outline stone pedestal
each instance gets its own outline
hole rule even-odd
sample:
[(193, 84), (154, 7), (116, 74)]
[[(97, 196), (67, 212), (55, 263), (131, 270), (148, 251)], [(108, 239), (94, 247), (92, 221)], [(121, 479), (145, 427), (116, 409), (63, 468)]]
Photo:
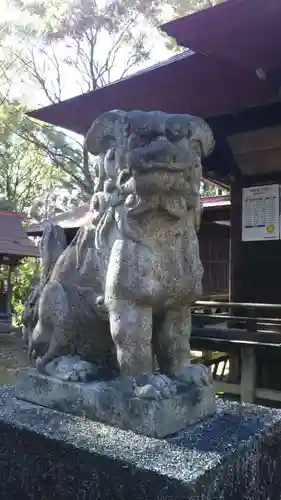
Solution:
[(256, 406), (218, 402), (216, 415), (170, 438), (159, 440), (125, 431), (18, 400), (7, 390), (0, 388), (0, 500), (77, 500), (157, 500), (218, 500), (279, 500), (281, 496), (281, 412)]
[(148, 436), (161, 438), (174, 434), (215, 413), (215, 398), (211, 383), (207, 384), (190, 384), (177, 394), (167, 398), (149, 399), (134, 397), (129, 392), (133, 390), (128, 380), (128, 385), (119, 379), (108, 381), (96, 381), (84, 383), (74, 382), (67, 382), (48, 376), (39, 374), (35, 369), (20, 369), (16, 375), (15, 392), (17, 398), (53, 409), (98, 421), (120, 428)]

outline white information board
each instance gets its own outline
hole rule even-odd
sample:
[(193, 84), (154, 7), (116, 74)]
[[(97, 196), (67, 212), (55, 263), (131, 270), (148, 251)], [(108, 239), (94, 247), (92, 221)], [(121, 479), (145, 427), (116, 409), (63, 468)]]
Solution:
[(278, 184), (273, 185), (255, 186), (253, 187), (243, 188), (242, 193), (242, 241), (251, 241), (278, 240), (280, 237), (280, 188)]

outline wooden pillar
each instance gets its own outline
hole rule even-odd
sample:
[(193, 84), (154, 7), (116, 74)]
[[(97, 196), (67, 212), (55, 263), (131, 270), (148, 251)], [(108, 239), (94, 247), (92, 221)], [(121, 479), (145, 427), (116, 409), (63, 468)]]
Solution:
[(13, 269), (12, 264), (10, 264), (8, 270), (8, 274), (7, 293), (7, 312), (9, 316), (12, 316), (12, 273)]
[(237, 182), (233, 182), (231, 188), (231, 193), (230, 200), (231, 198), (230, 219), (231, 223), (230, 232), (230, 301), (237, 302), (241, 301), (242, 261), (241, 249), (242, 223), (242, 186)]
[(256, 378), (257, 374), (256, 363), (256, 355), (255, 348), (251, 346), (247, 347), (243, 347), (241, 350), (241, 402), (254, 403), (255, 399)]
[[(241, 184), (234, 181), (231, 186), (231, 194), (230, 223), (231, 221), (230, 232), (229, 265), (230, 267), (229, 272), (230, 282), (229, 289), (230, 301), (236, 302), (241, 301), (240, 288), (241, 290), (241, 282), (240, 284), (242, 270), (241, 267), (241, 229), (242, 207), (242, 191)], [(240, 370), (241, 364), (239, 351), (233, 349), (229, 354), (229, 381), (238, 384), (240, 381)], [(229, 310), (230, 314), (235, 315), (236, 310)], [(229, 326), (235, 326), (234, 324)]]

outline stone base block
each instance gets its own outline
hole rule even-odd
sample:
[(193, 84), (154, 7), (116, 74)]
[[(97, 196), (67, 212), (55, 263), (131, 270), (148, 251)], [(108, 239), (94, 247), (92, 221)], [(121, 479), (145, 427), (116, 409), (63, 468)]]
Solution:
[(281, 500), (281, 412), (256, 406), (218, 402), (216, 415), (170, 438), (160, 440), (136, 434), (18, 400), (8, 391), (2, 388), (0, 394), (0, 500), (93, 500), (97, 499), (110, 500), (218, 500)]
[(98, 381), (84, 383), (63, 381), (52, 377), (40, 374), (33, 369), (20, 369), (16, 375), (15, 392), (17, 398), (46, 407), (79, 416), (84, 416), (90, 419), (148, 436), (162, 438), (173, 434), (213, 414), (215, 410), (215, 398), (212, 386), (202, 384), (198, 386), (190, 384), (188, 388), (178, 394), (168, 398), (152, 399), (145, 399), (132, 396), (129, 390), (131, 386), (126, 386), (125, 382), (118, 379), (107, 381)]

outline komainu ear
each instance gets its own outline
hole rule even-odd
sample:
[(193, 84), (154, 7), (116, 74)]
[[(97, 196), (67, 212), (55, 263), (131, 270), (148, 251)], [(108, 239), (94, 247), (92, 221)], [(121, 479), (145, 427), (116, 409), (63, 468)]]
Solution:
[(124, 125), (126, 112), (119, 110), (114, 110), (103, 114), (94, 121), (85, 138), (84, 146), (87, 151), (95, 155), (103, 154), (110, 149), (114, 147), (121, 147), (124, 143)]
[(190, 140), (193, 142), (198, 144), (200, 149), (201, 154), (201, 158), (204, 158), (211, 154), (215, 146), (215, 142), (214, 137), (212, 131), (210, 127), (205, 120), (197, 117), (190, 117), (189, 127), (190, 129)]

